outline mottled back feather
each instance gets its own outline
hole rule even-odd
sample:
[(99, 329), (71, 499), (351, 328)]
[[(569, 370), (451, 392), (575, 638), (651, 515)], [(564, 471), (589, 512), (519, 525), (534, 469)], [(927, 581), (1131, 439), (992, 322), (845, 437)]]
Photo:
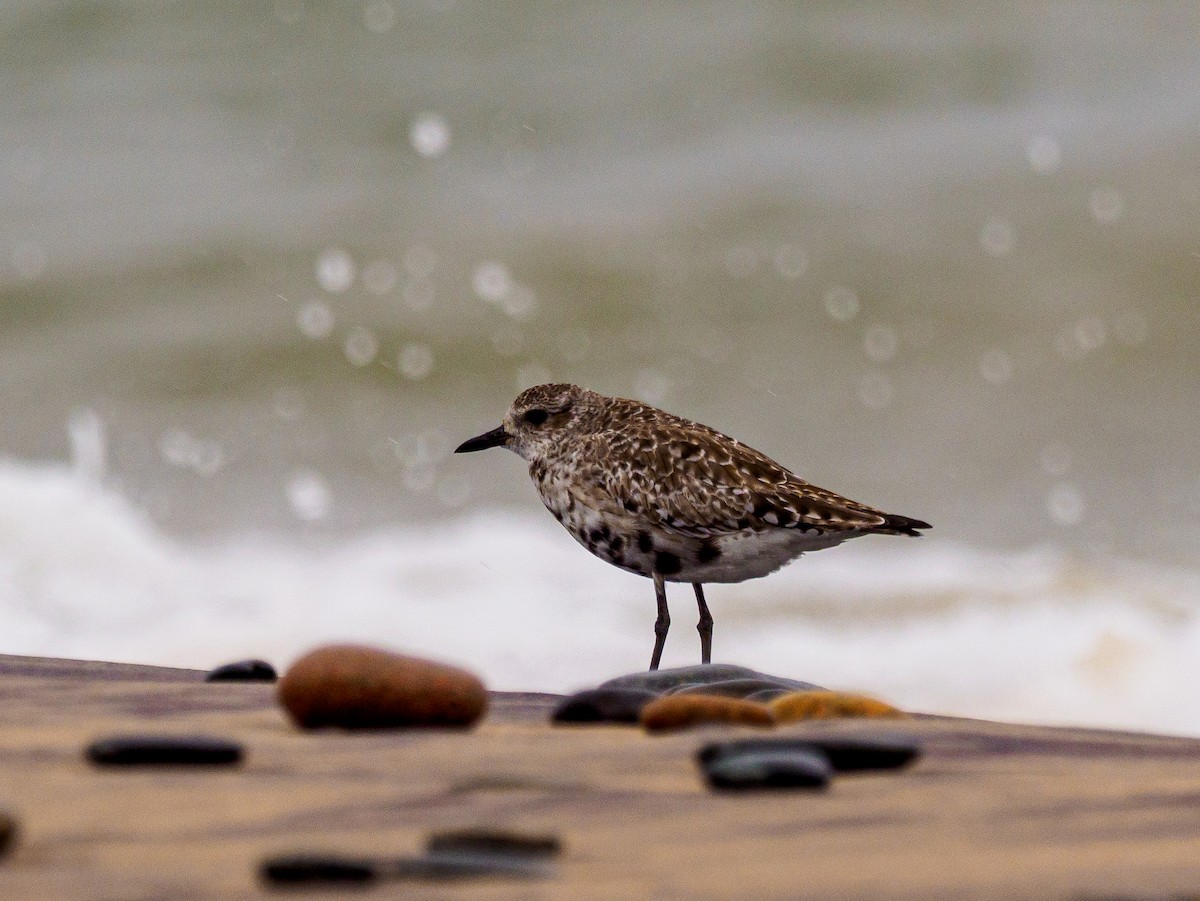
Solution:
[(740, 532), (787, 528), (826, 534), (832, 532), (870, 532), (911, 534), (927, 525), (921, 521), (891, 515), (804, 481), (762, 453), (714, 429), (626, 398), (604, 398), (605, 403), (586, 425), (563, 443), (562, 451), (579, 471), (580, 480), (594, 489), (597, 508), (642, 517), (667, 531), (694, 537), (711, 537)]

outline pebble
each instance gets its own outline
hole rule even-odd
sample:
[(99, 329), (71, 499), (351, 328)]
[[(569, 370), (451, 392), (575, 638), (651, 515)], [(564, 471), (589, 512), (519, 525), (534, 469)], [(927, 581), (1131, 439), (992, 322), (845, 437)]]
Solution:
[(741, 754), (816, 749), (822, 752), (836, 771), (854, 771), (888, 769), (896, 769), (909, 765), (918, 759), (921, 753), (921, 742), (914, 737), (901, 734), (883, 734), (879, 735), (841, 735), (743, 739), (709, 743), (698, 752), (698, 758), (703, 762), (715, 761), (719, 758)]
[(330, 854), (309, 854), (302, 853), (278, 856), (265, 860), (259, 869), (262, 880), (276, 885), (367, 884), (378, 880), (443, 881), (502, 876), (509, 877), (544, 877), (550, 872), (541, 864), (526, 857), (458, 853), (384, 859), (368, 859)]
[(276, 682), (278, 677), (276, 671), (273, 666), (265, 661), (256, 659), (227, 663), (210, 671), (205, 678), (206, 682), (238, 681), (261, 682)]
[(875, 718), (903, 718), (907, 714), (884, 702), (867, 696), (835, 691), (814, 690), (793, 692), (781, 696), (768, 703), (778, 722), (784, 723), (802, 720), (862, 717)]
[(512, 855), (520, 857), (548, 858), (559, 855), (562, 850), (561, 842), (557, 836), (550, 834), (534, 835), (489, 829), (466, 829), (433, 833), (428, 839), (426, 849), (429, 854)]
[(453, 666), (364, 646), (338, 645), (322, 647), (305, 655), (290, 668), (278, 685), (278, 698), (298, 725), (305, 728), (333, 727), (364, 729), (420, 727), (467, 727), (478, 721), (487, 708), (488, 694), (482, 682), (471, 673)]
[(706, 683), (688, 683), (668, 690), (665, 694), (703, 694), (718, 695), (762, 701), (767, 701), (794, 691), (790, 686), (781, 685), (770, 677), (766, 678), (748, 678), (732, 679)]
[(147, 736), (136, 735), (108, 737), (96, 740), (87, 748), (86, 756), (94, 764), (105, 766), (148, 766), (160, 765), (183, 766), (230, 766), (239, 764), (243, 757), (243, 748), (235, 742), (208, 736)]
[(591, 688), (569, 696), (561, 702), (552, 715), (552, 721), (558, 723), (638, 723), (641, 710), (658, 695), (643, 688)]
[(748, 750), (736, 753), (724, 754), (708, 759), (700, 758), (700, 764), (710, 786), (715, 789), (728, 790), (813, 789), (826, 788), (833, 774), (833, 768), (829, 760), (819, 749), (809, 746), (793, 746), (774, 750)]
[(7, 813), (0, 811), (0, 857), (2, 857), (14, 846), (18, 831), (17, 823), (14, 817)]
[(729, 664), (699, 664), (689, 666), (634, 673), (614, 678), (602, 683), (598, 688), (642, 688), (659, 694), (684, 685), (697, 685), (743, 679), (759, 679), (773, 686), (784, 687), (792, 691), (814, 690), (821, 687), (810, 683), (768, 675), (745, 667)]
[(376, 881), (379, 875), (374, 862), (369, 860), (329, 855), (303, 854), (295, 854), (271, 858), (263, 862), (260, 869), (261, 876), (267, 882), (277, 884), (346, 883), (364, 884)]
[(773, 726), (775, 722), (769, 707), (759, 703), (716, 695), (687, 694), (660, 697), (644, 707), (640, 717), (640, 723), (647, 731), (656, 732), (677, 730), (710, 723), (736, 724), (763, 727)]

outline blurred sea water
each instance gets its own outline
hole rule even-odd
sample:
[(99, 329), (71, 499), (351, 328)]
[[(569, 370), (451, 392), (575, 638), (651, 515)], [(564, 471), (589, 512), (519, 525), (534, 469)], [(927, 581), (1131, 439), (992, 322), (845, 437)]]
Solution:
[[(206, 666), (251, 653), (284, 662), (314, 643), (341, 637), (378, 641), (474, 666), (499, 688), (568, 689), (645, 664), (654, 612), (650, 584), (591, 560), (543, 512), (515, 456), (452, 457), (456, 443), (494, 425), (520, 387), (557, 379), (646, 400), (736, 435), (818, 484), (935, 525), (921, 542), (874, 538), (806, 557), (774, 577), (712, 591), (718, 658), (877, 693), (924, 710), (1200, 732), (1200, 706), (1186, 689), (1200, 672), (1200, 444), (1197, 425), (1200, 259), (1200, 58), (1193, 51), (1200, 13), (1192, 4), (1039, 4), (894, 7), (883, 4), (495, 4), (460, 2), (101, 4), (25, 0), (0, 9), (0, 651)], [(686, 592), (677, 591), (667, 663), (691, 662), (697, 651)]]

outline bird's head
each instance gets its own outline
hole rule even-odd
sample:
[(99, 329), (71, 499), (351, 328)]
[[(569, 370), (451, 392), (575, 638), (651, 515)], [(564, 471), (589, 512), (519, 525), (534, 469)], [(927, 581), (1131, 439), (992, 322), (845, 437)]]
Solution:
[(591, 417), (599, 395), (574, 385), (566, 384), (543, 384), (524, 390), (514, 401), (499, 427), (465, 442), (456, 449), (454, 453), (465, 453), (498, 446), (505, 446), (529, 462), (550, 456), (561, 447), (565, 439)]

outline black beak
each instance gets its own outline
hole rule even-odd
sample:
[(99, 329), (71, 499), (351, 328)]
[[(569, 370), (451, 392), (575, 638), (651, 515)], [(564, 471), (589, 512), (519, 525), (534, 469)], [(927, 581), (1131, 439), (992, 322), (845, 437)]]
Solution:
[(510, 437), (508, 433), (501, 426), (469, 440), (463, 443), (455, 449), (454, 453), (465, 453), (478, 451), (494, 447), (506, 445)]

